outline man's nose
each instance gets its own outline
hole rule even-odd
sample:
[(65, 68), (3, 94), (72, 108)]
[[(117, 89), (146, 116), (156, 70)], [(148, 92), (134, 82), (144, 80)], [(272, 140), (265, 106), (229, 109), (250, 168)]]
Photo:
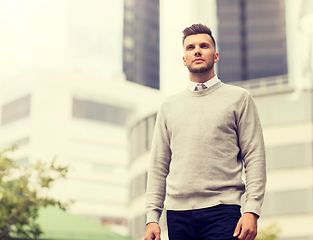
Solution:
[(195, 47), (195, 54), (194, 52), (195, 56), (201, 56), (202, 55), (201, 50), (199, 46)]

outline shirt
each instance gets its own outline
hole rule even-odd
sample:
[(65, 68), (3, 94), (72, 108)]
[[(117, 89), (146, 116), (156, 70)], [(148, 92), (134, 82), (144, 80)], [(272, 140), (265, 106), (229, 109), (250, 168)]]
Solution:
[[(203, 83), (207, 88), (209, 88), (219, 81), (218, 77), (217, 76), (216, 74), (214, 77), (210, 79)], [(195, 88), (198, 83), (196, 82), (189, 81), (188, 85), (188, 89), (192, 91), (195, 91)]]

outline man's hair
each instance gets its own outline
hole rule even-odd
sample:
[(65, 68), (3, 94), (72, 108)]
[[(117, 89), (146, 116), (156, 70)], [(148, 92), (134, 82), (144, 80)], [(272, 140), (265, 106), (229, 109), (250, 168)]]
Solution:
[(191, 35), (202, 34), (208, 34), (211, 38), (214, 44), (214, 48), (216, 48), (216, 45), (214, 37), (212, 35), (211, 29), (204, 25), (199, 23), (200, 24), (194, 24), (189, 27), (188, 27), (183, 30), (183, 42), (182, 40), (183, 44), (186, 38), (187, 37)]

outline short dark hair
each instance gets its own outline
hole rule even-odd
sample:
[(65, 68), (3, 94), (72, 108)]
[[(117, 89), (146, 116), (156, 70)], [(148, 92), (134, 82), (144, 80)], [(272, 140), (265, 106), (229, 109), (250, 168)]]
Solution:
[(214, 44), (214, 48), (216, 48), (216, 45), (215, 40), (210, 29), (206, 26), (200, 23), (198, 24), (194, 24), (189, 27), (188, 27), (183, 30), (183, 42), (182, 40), (183, 44), (186, 38), (187, 37), (191, 35), (202, 34), (208, 34), (211, 38)]

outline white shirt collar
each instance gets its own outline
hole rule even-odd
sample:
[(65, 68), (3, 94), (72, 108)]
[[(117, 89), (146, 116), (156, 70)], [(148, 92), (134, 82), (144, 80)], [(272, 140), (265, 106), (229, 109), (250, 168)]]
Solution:
[[(219, 81), (218, 77), (217, 76), (216, 74), (214, 77), (210, 79), (203, 83), (203, 85), (204, 83), (206, 87), (209, 88)], [(189, 86), (187, 86), (189, 90), (194, 91), (195, 91), (195, 88), (198, 83), (194, 82), (193, 82), (189, 80), (188, 85)]]

